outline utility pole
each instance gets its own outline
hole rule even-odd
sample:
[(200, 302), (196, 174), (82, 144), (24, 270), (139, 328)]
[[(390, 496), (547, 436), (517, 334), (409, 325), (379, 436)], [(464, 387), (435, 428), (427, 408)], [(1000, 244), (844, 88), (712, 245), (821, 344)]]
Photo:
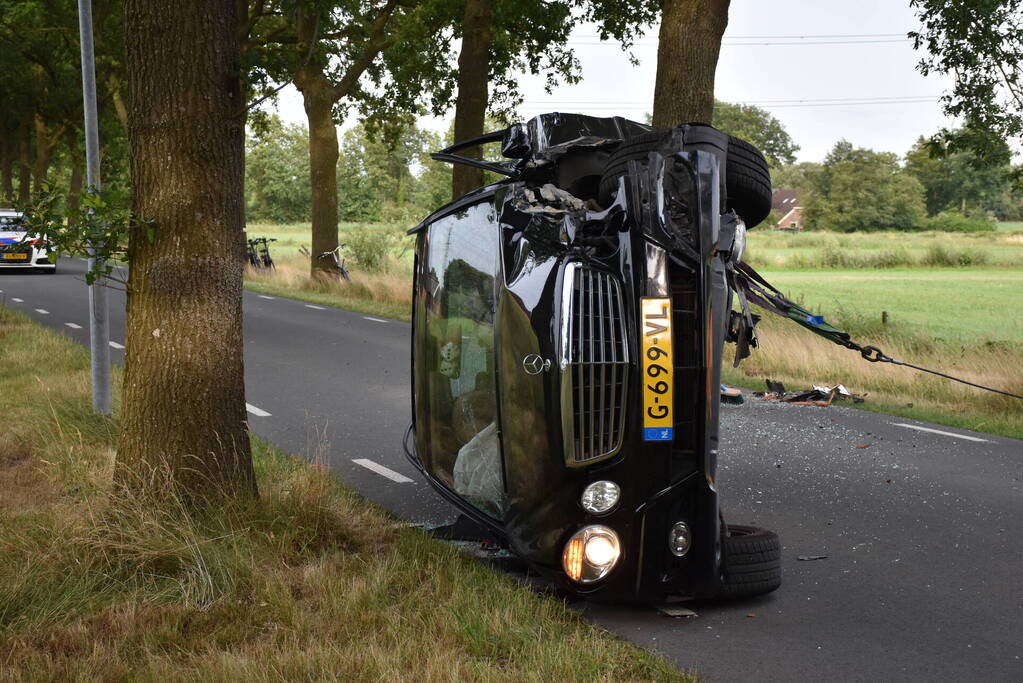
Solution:
[[(97, 105), (92, 14), (92, 0), (78, 0), (82, 72), (82, 80), (87, 176), (87, 187), (99, 190), (101, 186)], [(106, 280), (100, 276), (89, 287), (91, 372), (93, 407), (96, 414), (111, 414), (109, 325)], [(88, 266), (90, 272), (97, 272), (96, 250), (90, 244)]]

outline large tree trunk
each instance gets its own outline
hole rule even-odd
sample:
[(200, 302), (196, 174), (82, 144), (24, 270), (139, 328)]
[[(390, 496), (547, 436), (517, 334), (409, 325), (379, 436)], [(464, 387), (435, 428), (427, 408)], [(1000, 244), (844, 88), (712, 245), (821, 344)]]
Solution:
[(27, 205), (31, 197), (31, 131), (30, 122), (26, 119), (20, 123), (18, 135), (18, 178), (19, 182), (17, 200), (20, 205)]
[(729, 0), (664, 0), (659, 38), (653, 114), (653, 125), (666, 128), (682, 123), (693, 122), (712, 123), (715, 73), (722, 37), (727, 24)]
[[(483, 135), (488, 101), (489, 56), (493, 24), (493, 0), (467, 0), (463, 19), (462, 40), (458, 63), (458, 77), (454, 129), (455, 143)], [(457, 198), (484, 184), (484, 170), (456, 163), (452, 170), (452, 181), (453, 197)], [(477, 147), (462, 151), (463, 155), (472, 158), (481, 158), (482, 150)]]
[[(337, 97), (335, 86), (322, 72), (326, 65), (321, 60), (313, 58), (306, 61), (305, 65), (298, 71), (294, 80), (297, 89), (301, 92), (308, 122), (309, 138), (311, 192), (311, 276), (316, 277), (338, 277), (333, 259), (329, 257), (318, 258), (322, 254), (338, 247), (337, 163), (339, 155), (338, 135), (333, 116), (333, 107)], [(313, 21), (301, 18), (298, 27), (300, 44), (308, 44), (315, 39), (315, 25)]]
[(130, 490), (148, 490), (150, 483), (165, 487), (169, 482), (153, 475), (169, 471), (171, 488), (198, 498), (256, 493), (246, 419), (242, 348), (242, 321), (244, 110), (239, 84), (240, 59), (234, 3), (185, 0), (164, 4), (149, 0), (125, 0), (124, 17), (129, 97), (128, 124), (135, 217), (146, 223), (132, 228), (129, 245), (130, 268), (123, 405), (115, 475), (117, 482)]

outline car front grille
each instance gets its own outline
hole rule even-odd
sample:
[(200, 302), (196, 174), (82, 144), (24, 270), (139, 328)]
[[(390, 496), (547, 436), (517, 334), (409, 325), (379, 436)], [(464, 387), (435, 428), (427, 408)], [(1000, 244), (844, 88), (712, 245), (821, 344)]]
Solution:
[(584, 464), (614, 455), (621, 446), (625, 415), (628, 363), (628, 344), (620, 283), (612, 274), (577, 263), (568, 263), (565, 268), (563, 287), (561, 338), (561, 363), (562, 377), (561, 398), (563, 431), (566, 462), (571, 465)]

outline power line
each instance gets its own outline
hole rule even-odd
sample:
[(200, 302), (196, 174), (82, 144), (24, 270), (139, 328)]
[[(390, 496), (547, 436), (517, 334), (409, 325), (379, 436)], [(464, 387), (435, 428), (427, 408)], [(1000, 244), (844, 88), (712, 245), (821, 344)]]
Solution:
[[(789, 40), (771, 41), (771, 40), (756, 42), (747, 41), (723, 40), (721, 44), (723, 47), (740, 46), (784, 46), (845, 45), (880, 44), (890, 43), (891, 44), (912, 42), (907, 38), (899, 38), (897, 39), (873, 39), (851, 40)], [(607, 40), (578, 40), (570, 39), (567, 44), (579, 46), (598, 46), (621, 47), (618, 42)], [(657, 41), (644, 41), (631, 42), (631, 46), (657, 46)]]
[[(788, 104), (780, 103), (769, 103), (761, 105), (767, 109), (792, 108), (836, 108), (850, 106), (867, 106), (900, 105), (932, 103), (936, 102), (939, 98), (909, 98), (905, 99), (822, 102), (796, 102)], [(536, 110), (548, 110), (552, 108), (570, 108), (579, 107), (587, 109), (610, 110), (652, 110), (652, 103), (619, 103), (597, 104), (573, 103), (523, 103), (522, 108)], [(738, 104), (755, 104), (751, 102)]]
[[(736, 103), (745, 105), (776, 104), (812, 104), (825, 103), (901, 101), (910, 100), (938, 100), (940, 95), (903, 95), (901, 96), (864, 96), (837, 98), (797, 98), (762, 100), (753, 100)], [(645, 101), (587, 100), (531, 100), (524, 103), (529, 104), (562, 105), (566, 106), (581, 105), (626, 105), (631, 104), (640, 105), (649, 104)]]
[[(807, 39), (837, 39), (860, 38), (881, 38), (906, 37), (906, 33), (878, 33), (876, 34), (805, 34), (783, 35), (760, 35), (738, 36), (726, 36), (725, 41), (730, 39), (737, 40), (743, 39), (756, 40)], [(581, 38), (600, 38), (599, 34), (577, 34), (576, 37)]]

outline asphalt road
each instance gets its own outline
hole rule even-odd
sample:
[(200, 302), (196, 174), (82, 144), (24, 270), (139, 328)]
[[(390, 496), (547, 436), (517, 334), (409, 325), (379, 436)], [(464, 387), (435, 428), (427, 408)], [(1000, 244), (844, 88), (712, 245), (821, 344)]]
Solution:
[[(774, 594), (738, 604), (690, 604), (697, 617), (673, 619), (652, 609), (576, 604), (587, 616), (632, 642), (659, 651), (710, 681), (1023, 679), (1023, 442), (840, 407), (824, 409), (752, 402), (723, 408), (723, 444), (719, 482), (726, 518), (733, 523), (752, 523), (779, 531), (783, 544), (784, 585)], [(400, 441), (409, 420), (408, 371), (409, 326), (401, 322), (245, 292), (246, 379), (252, 429), (284, 449), (328, 464), (364, 494), (410, 520), (433, 524), (452, 520), (453, 512), (405, 461)], [(87, 345), (87, 298), (82, 261), (63, 259), (57, 276), (0, 272), (0, 301)], [(111, 295), (111, 340), (124, 342), (123, 293)], [(123, 351), (114, 347), (114, 361), (123, 360)]]

